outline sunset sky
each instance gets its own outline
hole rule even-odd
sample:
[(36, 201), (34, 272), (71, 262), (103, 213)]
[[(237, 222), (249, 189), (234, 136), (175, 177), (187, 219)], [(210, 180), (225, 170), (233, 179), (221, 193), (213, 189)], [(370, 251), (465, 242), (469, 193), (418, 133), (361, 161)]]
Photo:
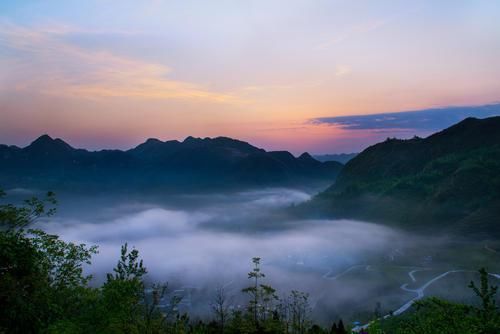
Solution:
[[(284, 149), (294, 152), (333, 153), (358, 151), (375, 142), (387, 138), (429, 134), (469, 115), (490, 116), (500, 112), (500, 1), (414, 1), (310, 0), (254, 1), (70, 0), (0, 0), (0, 143), (24, 146), (42, 133), (63, 138), (74, 146), (92, 149), (111, 148), (129, 148), (150, 137), (181, 140), (188, 136), (227, 136), (245, 140), (269, 150)], [(337, 121), (340, 116), (396, 113), (398, 122), (386, 115), (365, 117), (347, 119), (352, 125)], [(478, 108), (427, 109), (455, 106), (476, 106), (490, 105)], [(421, 126), (415, 115), (426, 121), (427, 126)], [(425, 109), (419, 113), (400, 113)]]

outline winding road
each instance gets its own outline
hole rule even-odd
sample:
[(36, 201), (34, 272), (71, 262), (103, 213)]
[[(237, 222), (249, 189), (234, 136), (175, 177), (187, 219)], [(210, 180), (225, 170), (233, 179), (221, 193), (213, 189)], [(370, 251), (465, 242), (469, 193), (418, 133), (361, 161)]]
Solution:
[(333, 269), (330, 270), (322, 276), (322, 277), (326, 279), (335, 280), (343, 276), (353, 270), (358, 268), (365, 267), (366, 270), (369, 271), (370, 265), (355, 265), (353, 266), (352, 266), (340, 273), (334, 276), (330, 276), (333, 270)]
[[(413, 292), (417, 294), (414, 298), (409, 301), (393, 312), (393, 315), (398, 315), (406, 311), (415, 301), (423, 298), (425, 289), (438, 280), (452, 273), (463, 272), (472, 272), (467, 270), (452, 270), (441, 274), (433, 278), (427, 282), (419, 288), (415, 289), (411, 289), (407, 288), (408, 283), (403, 284), (400, 288), (405, 291), (409, 292)], [(413, 275), (416, 271), (423, 271), (421, 270), (414, 270), (408, 273), (413, 282), (417, 282)], [(390, 315), (386, 315), (384, 318), (388, 317)]]
[[(384, 319), (394, 315), (399, 315), (408, 310), (412, 305), (416, 301), (423, 298), (425, 295), (425, 290), (431, 285), (437, 281), (449, 275), (454, 273), (465, 272), (476, 272), (471, 270), (450, 270), (434, 277), (418, 288), (412, 289), (407, 287), (409, 283), (416, 282), (415, 273), (422, 271), (429, 270), (432, 268), (422, 268), (418, 269), (414, 269), (408, 272), (411, 282), (403, 284), (400, 288), (404, 291), (409, 292), (415, 293), (417, 295), (411, 299), (396, 310), (390, 314), (383, 316)], [(335, 280), (343, 276), (353, 270), (359, 268), (365, 267), (366, 272), (371, 270), (371, 265), (363, 265), (355, 265), (348, 268), (342, 272), (334, 276), (331, 276), (333, 270), (330, 270), (323, 275), (323, 278), (326, 279)], [(353, 328), (353, 332), (358, 332), (369, 327), (370, 323), (366, 324), (360, 325)], [(500, 280), (500, 274), (490, 273), (488, 274)]]

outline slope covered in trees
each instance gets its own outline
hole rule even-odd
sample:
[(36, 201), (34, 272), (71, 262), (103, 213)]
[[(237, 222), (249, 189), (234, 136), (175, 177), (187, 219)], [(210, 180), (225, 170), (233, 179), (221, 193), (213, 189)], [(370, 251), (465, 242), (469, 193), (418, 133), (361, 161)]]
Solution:
[(500, 116), (484, 119), (469, 118), (451, 127), (424, 139), (416, 138), (407, 140), (389, 139), (368, 148), (346, 164), (334, 185), (316, 197), (311, 204), (316, 210), (322, 210), (339, 217), (350, 217), (397, 224), (405, 227), (420, 228), (450, 228), (463, 233), (483, 233), (500, 236), (500, 227), (497, 220), (500, 215)]

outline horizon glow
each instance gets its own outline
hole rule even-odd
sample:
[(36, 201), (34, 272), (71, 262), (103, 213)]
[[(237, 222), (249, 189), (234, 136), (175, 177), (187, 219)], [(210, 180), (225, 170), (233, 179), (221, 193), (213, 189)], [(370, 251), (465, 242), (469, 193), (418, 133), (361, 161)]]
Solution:
[(313, 154), (354, 152), (387, 137), (426, 135), (431, 132), (415, 129), (351, 129), (311, 120), (342, 116), (379, 114), (451, 106), (490, 104), (500, 100), (500, 20), (500, 3), (496, 1), (420, 1), (416, 3), (388, 1), (210, 1), (90, 1), (21, 0), (0, 2), (0, 143), (24, 146), (43, 133), (62, 138), (73, 146), (91, 149), (112, 148), (130, 148), (153, 136), (161, 140), (225, 136), (239, 139), (269, 150), (287, 150), (296, 154), (307, 151)]

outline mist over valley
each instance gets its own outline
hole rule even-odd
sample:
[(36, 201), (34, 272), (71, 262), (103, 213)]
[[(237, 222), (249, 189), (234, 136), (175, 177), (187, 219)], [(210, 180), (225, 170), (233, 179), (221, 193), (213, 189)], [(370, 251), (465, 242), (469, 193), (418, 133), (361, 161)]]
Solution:
[[(463, 257), (464, 253), (481, 255), (480, 264), (487, 265), (493, 272), (500, 273), (496, 254), (484, 249), (485, 244), (475, 240), (453, 239), (446, 235), (420, 235), (374, 223), (345, 219), (306, 219), (294, 217), (290, 209), (310, 200), (316, 193), (287, 188), (264, 188), (256, 190), (205, 194), (192, 193), (158, 196), (131, 195), (110, 197), (105, 195), (87, 196), (64, 195), (59, 204), (58, 214), (48, 220), (40, 220), (35, 226), (69, 241), (99, 246), (99, 252), (85, 271), (93, 276), (92, 285), (100, 286), (116, 263), (123, 242), (139, 250), (148, 272), (146, 282), (169, 282), (170, 293), (182, 296), (183, 300), (179, 306), (182, 311), (203, 319), (209, 318), (211, 313), (210, 305), (217, 288), (224, 286), (234, 309), (244, 308), (246, 298), (240, 295), (240, 290), (248, 285), (247, 275), (251, 267), (251, 259), (257, 256), (262, 258), (262, 270), (266, 275), (265, 282), (272, 285), (283, 297), (293, 289), (309, 293), (314, 320), (326, 326), (332, 317), (350, 321), (367, 321), (378, 306), (378, 311), (387, 313), (398, 310), (415, 297), (416, 293), (400, 288), (405, 284), (412, 288), (422, 286), (432, 279), (450, 270), (464, 270), (438, 280), (425, 290), (426, 295), (444, 296), (456, 300), (474, 300), (468, 291), (460, 291), (462, 281), (478, 276), (473, 272), (479, 264)], [(29, 194), (29, 189), (12, 191), (18, 196)]]

